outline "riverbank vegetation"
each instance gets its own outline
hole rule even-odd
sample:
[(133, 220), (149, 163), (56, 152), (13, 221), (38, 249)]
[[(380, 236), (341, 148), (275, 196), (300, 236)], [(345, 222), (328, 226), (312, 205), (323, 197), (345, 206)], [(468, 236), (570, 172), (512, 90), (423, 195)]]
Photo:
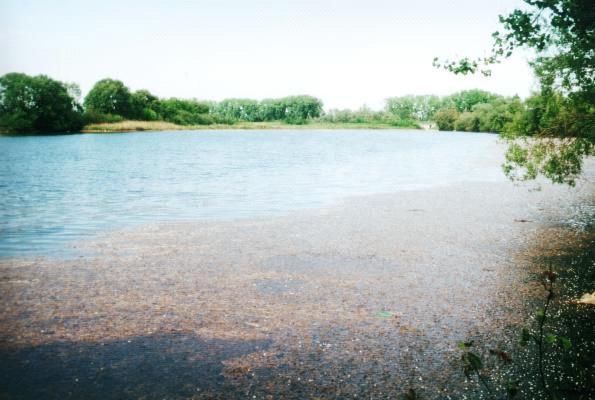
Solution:
[[(518, 49), (529, 49), (536, 55), (530, 63), (540, 84), (540, 92), (523, 102), (522, 107), (502, 129), (502, 133), (510, 142), (504, 167), (505, 172), (510, 178), (522, 180), (533, 179), (540, 174), (555, 182), (573, 185), (581, 170), (584, 158), (595, 155), (595, 8), (591, 0), (557, 0), (545, 1), (525, 0), (526, 5), (500, 17), (502, 31), (494, 32), (491, 53), (487, 56), (474, 59), (467, 57), (457, 61), (434, 61), (435, 66), (457, 74), (471, 74), (479, 72), (488, 77), (491, 73), (491, 66), (502, 62), (509, 57)], [(452, 112), (444, 117), (448, 121), (462, 119), (463, 115)], [(473, 123), (473, 115), (468, 115), (463, 118)]]
[(80, 94), (77, 86), (60, 82), (43, 75), (31, 76), (21, 73), (8, 73), (0, 78), (0, 130), (4, 131), (25, 133), (34, 132), (67, 132), (77, 130), (84, 124), (82, 107), (76, 99), (75, 95)]
[(323, 120), (314, 120), (299, 124), (292, 124), (280, 121), (271, 121), (257, 122), (241, 121), (229, 124), (219, 123), (207, 125), (180, 125), (163, 121), (124, 120), (119, 122), (108, 122), (87, 124), (82, 128), (81, 132), (86, 133), (111, 133), (141, 131), (168, 131), (191, 130), (301, 130), (356, 129), (375, 129), (379, 130), (386, 129), (395, 129), (396, 127), (387, 123), (373, 122), (369, 123), (363, 122), (327, 122)]
[[(220, 129), (358, 129), (420, 128), (424, 126), (436, 126), (439, 130), (501, 133), (518, 131), (523, 132), (533, 131), (542, 127), (561, 113), (567, 113), (562, 107), (552, 108), (539, 93), (524, 101), (517, 97), (505, 97), (477, 89), (458, 92), (448, 96), (414, 95), (387, 98), (383, 110), (373, 110), (365, 106), (356, 110), (334, 109), (324, 112), (322, 100), (306, 95), (263, 100), (245, 99), (226, 99), (219, 102), (192, 99), (160, 98), (146, 90), (131, 91), (123, 82), (112, 79), (104, 79), (97, 82), (80, 104), (80, 90), (76, 84), (63, 83), (42, 75), (34, 77), (18, 73), (10, 73), (0, 78), (0, 130), (7, 132), (32, 133), (144, 131), (149, 130)], [(562, 105), (563, 97), (557, 96), (558, 101)]]

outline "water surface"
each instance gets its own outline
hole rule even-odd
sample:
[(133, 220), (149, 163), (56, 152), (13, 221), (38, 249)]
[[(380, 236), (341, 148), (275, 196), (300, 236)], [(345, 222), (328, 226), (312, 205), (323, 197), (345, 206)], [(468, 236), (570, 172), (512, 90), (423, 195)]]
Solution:
[(0, 136), (0, 257), (59, 254), (69, 241), (88, 237), (102, 229), (120, 227), (147, 222), (198, 219), (225, 219), (277, 215), (293, 210), (322, 206), (348, 196), (440, 186), (463, 181), (499, 181), (504, 179), (500, 167), (501, 150), (495, 135), (474, 133), (442, 133), (414, 131), (198, 131), (194, 132), (168, 132), (42, 136)]

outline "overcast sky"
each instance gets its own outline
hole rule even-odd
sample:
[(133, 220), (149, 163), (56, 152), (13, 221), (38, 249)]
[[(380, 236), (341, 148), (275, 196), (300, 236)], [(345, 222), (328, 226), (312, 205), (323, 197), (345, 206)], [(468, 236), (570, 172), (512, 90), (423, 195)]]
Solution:
[(107, 77), (123, 80), (132, 90), (145, 88), (157, 95), (218, 100), (230, 97), (266, 98), (297, 94), (310, 94), (323, 99), (326, 108), (357, 108), (363, 104), (376, 108), (382, 107), (384, 98), (408, 94), (448, 94), (458, 90), (476, 87), (507, 95), (526, 95), (536, 87), (525, 54), (519, 54), (494, 69), (493, 77), (458, 77), (432, 67), (433, 57), (481, 56), (487, 54), (491, 43), (490, 34), (498, 28), (498, 16), (521, 4), (520, 0), (483, 1), (479, 0), (357, 0), (198, 0), (194, 1), (172, 0), (104, 0), (100, 1), (68, 0), (0, 0), (0, 74), (16, 71), (31, 74), (46, 74), (58, 80), (78, 83), (85, 94), (97, 80)]

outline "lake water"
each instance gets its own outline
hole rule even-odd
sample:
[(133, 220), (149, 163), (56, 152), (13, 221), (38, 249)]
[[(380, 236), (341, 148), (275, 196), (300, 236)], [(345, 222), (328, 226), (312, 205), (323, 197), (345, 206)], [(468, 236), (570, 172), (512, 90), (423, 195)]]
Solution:
[(442, 133), (415, 131), (334, 131), (216, 131), (62, 135), (54, 136), (0, 136), (0, 257), (60, 254), (70, 241), (87, 238), (103, 229), (124, 227), (146, 222), (203, 219), (223, 219), (278, 215), (293, 210), (323, 206), (349, 196), (425, 188), (465, 181), (504, 181), (500, 167), (502, 150), (495, 135), (474, 133)]

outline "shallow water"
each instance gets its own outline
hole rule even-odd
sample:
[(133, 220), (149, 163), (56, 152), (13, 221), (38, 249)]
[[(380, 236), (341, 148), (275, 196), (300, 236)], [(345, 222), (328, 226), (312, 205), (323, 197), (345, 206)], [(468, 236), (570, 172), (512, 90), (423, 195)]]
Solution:
[[(111, 224), (124, 228), (100, 233), (90, 240), (72, 244), (85, 250), (79, 257), (0, 258), (0, 398), (395, 398), (409, 387), (417, 390), (423, 398), (463, 398), (458, 341), (472, 339), (486, 348), (506, 348), (517, 341), (518, 327), (526, 321), (528, 299), (542, 298), (540, 287), (530, 284), (534, 255), (559, 254), (560, 239), (587, 228), (592, 220), (592, 180), (581, 180), (575, 189), (544, 184), (541, 191), (502, 180), (498, 166), (502, 152), (492, 136), (476, 135), (477, 145), (453, 145), (450, 158), (444, 155), (459, 137), (462, 143), (475, 135), (436, 135), (428, 133), (346, 132), (307, 133), (313, 142), (322, 141), (330, 151), (324, 163), (321, 156), (301, 164), (309, 165), (314, 180), (300, 174), (298, 156), (269, 181), (256, 179), (258, 169), (244, 159), (244, 174), (237, 187), (229, 183), (234, 174), (242, 174), (236, 163), (242, 153), (236, 144), (235, 154), (220, 162), (226, 175), (204, 180), (201, 188), (195, 167), (185, 175), (168, 149), (155, 157), (162, 166), (154, 169), (141, 155), (149, 153), (133, 146), (129, 157), (118, 147), (115, 151), (122, 163), (135, 154), (140, 161), (127, 167), (116, 162), (104, 168), (112, 171), (110, 184), (118, 188), (122, 197), (140, 164), (169, 180), (147, 174), (155, 190), (139, 190), (138, 205), (160, 205), (157, 199), (185, 205), (175, 186), (185, 180), (196, 187), (196, 193), (205, 193), (229, 207), (171, 207), (166, 215), (133, 213), (112, 222), (99, 219), (88, 223), (98, 230)], [(251, 139), (261, 158), (277, 160), (278, 165), (290, 157), (265, 157), (264, 149), (279, 139), (273, 133), (229, 133), (236, 140)], [(372, 143), (425, 140), (416, 154), (394, 144), (377, 147), (377, 156), (365, 156), (365, 137)], [(230, 202), (228, 192), (198, 191), (210, 182), (211, 188), (241, 190), (250, 183), (261, 186), (242, 202)], [(313, 205), (333, 202), (348, 194), (364, 194), (366, 191), (393, 191), (385, 194), (356, 196), (322, 208)], [(425, 187), (416, 191), (399, 179), (414, 174)], [(135, 136), (91, 136), (79, 140), (129, 140)], [(331, 164), (353, 172), (338, 179), (328, 171)], [(187, 218), (191, 220), (173, 223), (139, 223), (144, 220)], [(293, 147), (297, 154), (306, 154), (306, 149), (326, 148), (320, 145)], [(443, 160), (447, 166), (431, 175), (429, 166)], [(267, 217), (293, 208), (314, 207), (282, 216)], [(278, 133), (301, 143), (303, 133)], [(75, 219), (85, 215), (78, 204), (70, 210)], [(190, 144), (203, 133), (182, 133)], [(46, 248), (44, 255), (66, 242), (49, 237), (57, 244)], [(214, 154), (195, 157), (198, 166)], [(430, 150), (443, 156), (423, 157)], [(98, 199), (97, 210), (107, 212)], [(206, 138), (227, 133), (206, 133)], [(534, 246), (537, 237), (544, 248)], [(255, 214), (258, 218), (235, 218)]]
[[(351, 198), (335, 206), (290, 213), (282, 217), (203, 222), (151, 224), (104, 234), (84, 244), (94, 255), (67, 259), (40, 258), (0, 260), (0, 387), (7, 398), (90, 399), (155, 398), (239, 399), (250, 398), (394, 398), (413, 387), (427, 399), (464, 398), (458, 393), (463, 379), (456, 342), (470, 338), (487, 349), (516, 343), (518, 330), (526, 315), (527, 300), (543, 292), (530, 281), (534, 254), (559, 253), (557, 241), (573, 232), (566, 213), (589, 198), (593, 185), (583, 183), (573, 190), (545, 185), (540, 192), (506, 183), (459, 183), (446, 187)], [(544, 248), (532, 247), (538, 237)]]
[(200, 131), (44, 136), (0, 137), (0, 257), (62, 254), (68, 241), (88, 237), (105, 228), (119, 228), (146, 222), (205, 219), (226, 219), (278, 215), (288, 211), (326, 205), (348, 196), (433, 187), (468, 181), (496, 182), (504, 180), (499, 165), (502, 152), (495, 135), (474, 133), (443, 133), (412, 131)]

